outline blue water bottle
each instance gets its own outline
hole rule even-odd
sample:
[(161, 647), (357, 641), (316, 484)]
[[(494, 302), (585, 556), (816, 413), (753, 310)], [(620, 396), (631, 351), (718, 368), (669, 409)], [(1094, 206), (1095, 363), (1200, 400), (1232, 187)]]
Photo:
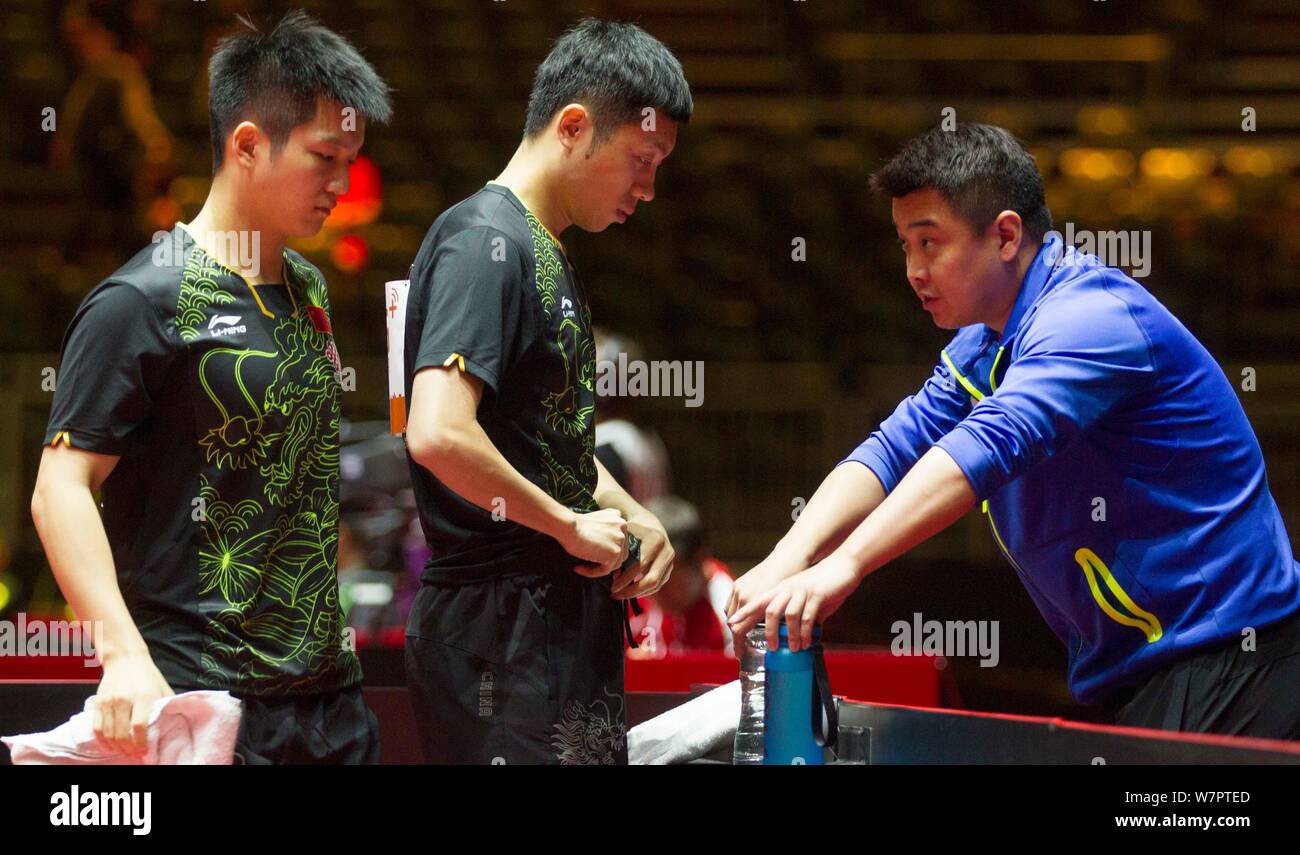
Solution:
[(820, 626), (814, 626), (812, 646), (796, 652), (790, 650), (787, 628), (783, 619), (778, 631), (779, 647), (765, 653), (764, 765), (822, 765), (824, 747), (833, 747), (837, 724), (837, 716), (824, 664)]

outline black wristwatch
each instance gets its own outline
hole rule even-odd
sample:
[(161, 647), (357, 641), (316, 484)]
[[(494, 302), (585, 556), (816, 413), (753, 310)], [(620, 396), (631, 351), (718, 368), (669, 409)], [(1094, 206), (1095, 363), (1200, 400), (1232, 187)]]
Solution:
[(619, 568), (620, 572), (640, 563), (641, 557), (641, 542), (635, 535), (629, 532), (627, 536), (628, 554), (626, 558)]

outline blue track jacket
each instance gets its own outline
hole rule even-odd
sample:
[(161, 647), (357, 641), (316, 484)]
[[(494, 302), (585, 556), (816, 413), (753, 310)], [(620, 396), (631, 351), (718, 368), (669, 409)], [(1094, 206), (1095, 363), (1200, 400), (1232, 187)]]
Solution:
[(981, 324), (962, 328), (942, 353), (934, 374), (845, 460), (865, 464), (889, 492), (926, 450), (937, 444), (957, 462), (980, 499), (994, 537), (1052, 629), (1068, 648), (1070, 690), (1079, 701), (1093, 702), (1202, 646), (1242, 639), (1245, 627), (1259, 629), (1300, 610), (1300, 573), (1280, 512), (1269, 490), (1261, 449), (1229, 380), (1211, 355), (1171, 313), (1132, 278), (1050, 237), (1028, 270), (1003, 335)]

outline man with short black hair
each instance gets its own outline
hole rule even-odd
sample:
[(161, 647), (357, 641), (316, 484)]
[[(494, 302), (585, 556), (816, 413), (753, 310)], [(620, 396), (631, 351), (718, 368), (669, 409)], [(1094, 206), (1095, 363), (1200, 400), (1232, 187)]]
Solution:
[(936, 128), (909, 143), (871, 179), (874, 189), (889, 197), (912, 288), (939, 328), (960, 330), (941, 354), (933, 376), (831, 473), (771, 555), (738, 581), (729, 613), (737, 634), (764, 618), (770, 645), (783, 618), (794, 650), (809, 645), (813, 624), (835, 612), (866, 575), (955, 522), (981, 500), (994, 538), (1069, 654), (1069, 684), (1077, 700), (1111, 706), (1123, 725), (1276, 738), (1300, 738), (1300, 570), (1268, 484), (1261, 451), (1232, 386), (1212, 356), (1172, 314), (1134, 280), (1052, 235), (1041, 177), (1032, 158), (1012, 135), (997, 127), (963, 123), (951, 132)]
[[(457, 763), (627, 763), (622, 667), (627, 603), (659, 589), (671, 571), (673, 553), (662, 526), (611, 477), (594, 455), (595, 353), (587, 295), (559, 237), (571, 225), (593, 233), (630, 217), (638, 204), (653, 199), (656, 170), (675, 146), (678, 125), (689, 120), (693, 102), (680, 65), (667, 48), (635, 25), (586, 19), (561, 36), (537, 71), (522, 142), (500, 176), (444, 213), (432, 225), (413, 264), (406, 324), (407, 443), (421, 524), (432, 551), (407, 627), (407, 671), (428, 761)], [(641, 542), (640, 560), (610, 576), (624, 564), (632, 535)]]
[[(151, 705), (174, 691), (224, 688), (244, 701), (236, 754), (242, 763), (378, 763), (378, 725), (361, 697), (359, 662), (343, 638), (336, 577), (339, 469), (339, 359), (331, 328), (327, 288), (319, 271), (284, 242), (317, 233), (348, 182), (348, 166), (362, 146), (367, 120), (386, 122), (391, 114), (388, 88), (352, 45), (302, 12), (291, 12), (266, 34), (251, 25), (219, 43), (209, 67), (214, 176), (210, 193), (195, 221), (164, 233), (87, 295), (68, 329), (31, 511), (57, 581), (79, 619), (103, 622), (96, 646), (103, 662), (94, 726), (103, 742), (125, 753), (143, 754)], [(103, 520), (93, 494), (102, 488)]]

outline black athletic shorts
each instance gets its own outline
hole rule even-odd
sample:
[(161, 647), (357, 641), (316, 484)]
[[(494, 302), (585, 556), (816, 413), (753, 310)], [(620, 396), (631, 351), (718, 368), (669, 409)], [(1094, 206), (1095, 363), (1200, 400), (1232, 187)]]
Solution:
[(625, 601), (610, 598), (611, 576), (588, 580), (566, 567), (562, 572), (499, 577), (479, 582), (442, 584), (426, 583), (414, 601), (407, 625), (406, 660), (408, 684), (427, 763), (467, 764), (627, 764), (623, 677)]
[(1136, 687), (1124, 691), (1110, 705), (1117, 725), (1167, 730), (1290, 740), (1300, 739), (1300, 612), (1287, 619), (1256, 630), (1253, 650), (1243, 649), (1244, 638), (1194, 653), (1156, 673)]
[(378, 721), (365, 703), (360, 685), (331, 694), (281, 698), (241, 697), (243, 712), (235, 752), (235, 763), (250, 765), (289, 764), (317, 765), (378, 764), (380, 760), (380, 745)]

